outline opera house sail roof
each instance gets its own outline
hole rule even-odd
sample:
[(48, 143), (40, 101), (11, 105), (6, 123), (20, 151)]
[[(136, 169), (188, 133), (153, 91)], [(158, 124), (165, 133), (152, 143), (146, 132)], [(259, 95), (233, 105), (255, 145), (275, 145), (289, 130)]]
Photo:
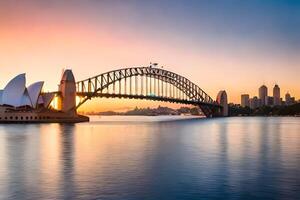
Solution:
[(2, 104), (5, 105), (10, 105), (16, 107), (22, 106), (21, 105), (22, 101), (25, 90), (25, 85), (26, 81), (25, 74), (20, 74), (11, 80), (5, 87), (2, 94)]
[(38, 102), (38, 99), (42, 89), (44, 82), (42, 81), (38, 82), (36, 82), (30, 85), (27, 89), (31, 102), (33, 107), (35, 108)]
[(47, 105), (49, 105), (54, 95), (47, 94), (46, 96), (42, 95), (41, 93), (44, 82), (42, 81), (36, 82), (26, 87), (26, 79), (25, 74), (21, 74), (9, 81), (9, 82), (2, 91), (1, 89), (0, 92), (0, 105), (3, 105), (15, 107), (29, 106), (33, 108), (36, 108), (38, 104), (44, 104), (44, 101)]

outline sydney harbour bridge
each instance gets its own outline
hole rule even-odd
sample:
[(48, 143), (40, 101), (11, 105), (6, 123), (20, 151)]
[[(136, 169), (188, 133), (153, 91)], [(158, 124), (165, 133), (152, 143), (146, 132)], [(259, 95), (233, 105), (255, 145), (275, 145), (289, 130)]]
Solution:
[(219, 91), (216, 101), (197, 85), (188, 79), (180, 75), (162, 68), (158, 68), (154, 64), (146, 67), (136, 67), (124, 68), (111, 71), (83, 80), (76, 82), (76, 95), (80, 97), (80, 101), (73, 109), (77, 109), (86, 102), (91, 99), (96, 97), (103, 98), (116, 98), (137, 99), (158, 101), (185, 104), (198, 106), (206, 117), (219, 117), (228, 115), (227, 95), (225, 91)]

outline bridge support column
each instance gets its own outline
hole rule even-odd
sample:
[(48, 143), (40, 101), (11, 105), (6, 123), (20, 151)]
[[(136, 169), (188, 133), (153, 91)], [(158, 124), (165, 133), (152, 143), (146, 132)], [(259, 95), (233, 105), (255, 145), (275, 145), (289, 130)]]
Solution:
[(219, 116), (223, 117), (227, 117), (228, 115), (228, 99), (226, 91), (221, 91), (218, 93), (217, 100), (216, 100), (218, 104), (222, 106), (223, 107), (219, 109)]
[(63, 72), (63, 73), (59, 87), (59, 89), (61, 96), (61, 111), (67, 113), (71, 115), (76, 115), (76, 85), (74, 76), (71, 70), (68, 69)]
[(218, 117), (227, 117), (228, 115), (228, 100), (226, 91), (220, 91), (218, 94), (216, 102), (222, 107), (217, 107), (206, 105), (199, 105), (199, 106), (203, 113), (207, 118)]

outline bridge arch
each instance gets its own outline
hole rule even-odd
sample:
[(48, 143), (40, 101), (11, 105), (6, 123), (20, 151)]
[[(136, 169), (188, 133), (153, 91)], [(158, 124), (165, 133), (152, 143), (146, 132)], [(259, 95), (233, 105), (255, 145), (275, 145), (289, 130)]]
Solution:
[[(76, 108), (78, 108), (88, 100), (92, 98), (99, 97), (132, 98), (137, 99), (143, 99), (163, 101), (186, 104), (190, 104), (199, 106), (205, 115), (208, 117), (215, 115), (223, 107), (215, 101), (198, 86), (185, 77), (170, 71), (161, 68), (147, 67), (132, 67), (130, 68), (126, 68), (110, 71), (84, 80), (76, 82), (76, 87), (77, 95), (81, 97), (81, 100)], [(109, 91), (110, 88), (113, 91)]]

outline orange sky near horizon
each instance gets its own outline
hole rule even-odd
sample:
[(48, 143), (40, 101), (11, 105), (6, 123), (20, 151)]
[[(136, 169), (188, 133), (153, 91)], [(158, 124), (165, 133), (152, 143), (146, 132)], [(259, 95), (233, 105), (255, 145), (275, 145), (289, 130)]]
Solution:
[[(95, 20), (95, 11), (84, 12), (80, 15), (76, 14), (77, 8), (60, 9), (54, 8), (41, 9), (31, 5), (15, 7), (13, 12), (5, 12), (0, 15), (0, 88), (4, 88), (7, 82), (16, 75), (25, 72), (27, 77), (27, 84), (41, 80), (45, 80), (44, 91), (56, 91), (63, 68), (71, 68), (77, 81), (114, 69), (135, 66), (145, 66), (152, 62), (157, 62), (169, 70), (184, 76), (194, 82), (215, 99), (217, 94), (221, 90), (227, 90), (230, 102), (240, 103), (240, 94), (247, 93), (253, 96), (258, 94), (258, 89), (263, 83), (268, 86), (270, 96), (275, 82), (281, 86), (282, 97), (288, 91), (299, 100), (300, 96), (300, 87), (299, 83), (300, 65), (299, 51), (292, 51), (284, 47), (278, 48), (276, 43), (259, 39), (255, 40), (241, 37), (215, 38), (207, 31), (195, 38), (188, 35), (196, 28), (192, 26), (185, 30), (186, 34), (182, 34), (182, 30), (176, 30), (176, 26), (169, 28), (165, 25), (157, 24), (157, 30), (142, 30), (145, 25), (129, 21), (112, 20), (106, 16), (99, 15)], [(99, 99), (87, 103), (82, 109), (87, 111), (96, 110), (103, 111), (115, 109), (120, 110), (132, 108), (136, 105), (142, 106), (149, 106), (167, 105), (161, 102)]]

